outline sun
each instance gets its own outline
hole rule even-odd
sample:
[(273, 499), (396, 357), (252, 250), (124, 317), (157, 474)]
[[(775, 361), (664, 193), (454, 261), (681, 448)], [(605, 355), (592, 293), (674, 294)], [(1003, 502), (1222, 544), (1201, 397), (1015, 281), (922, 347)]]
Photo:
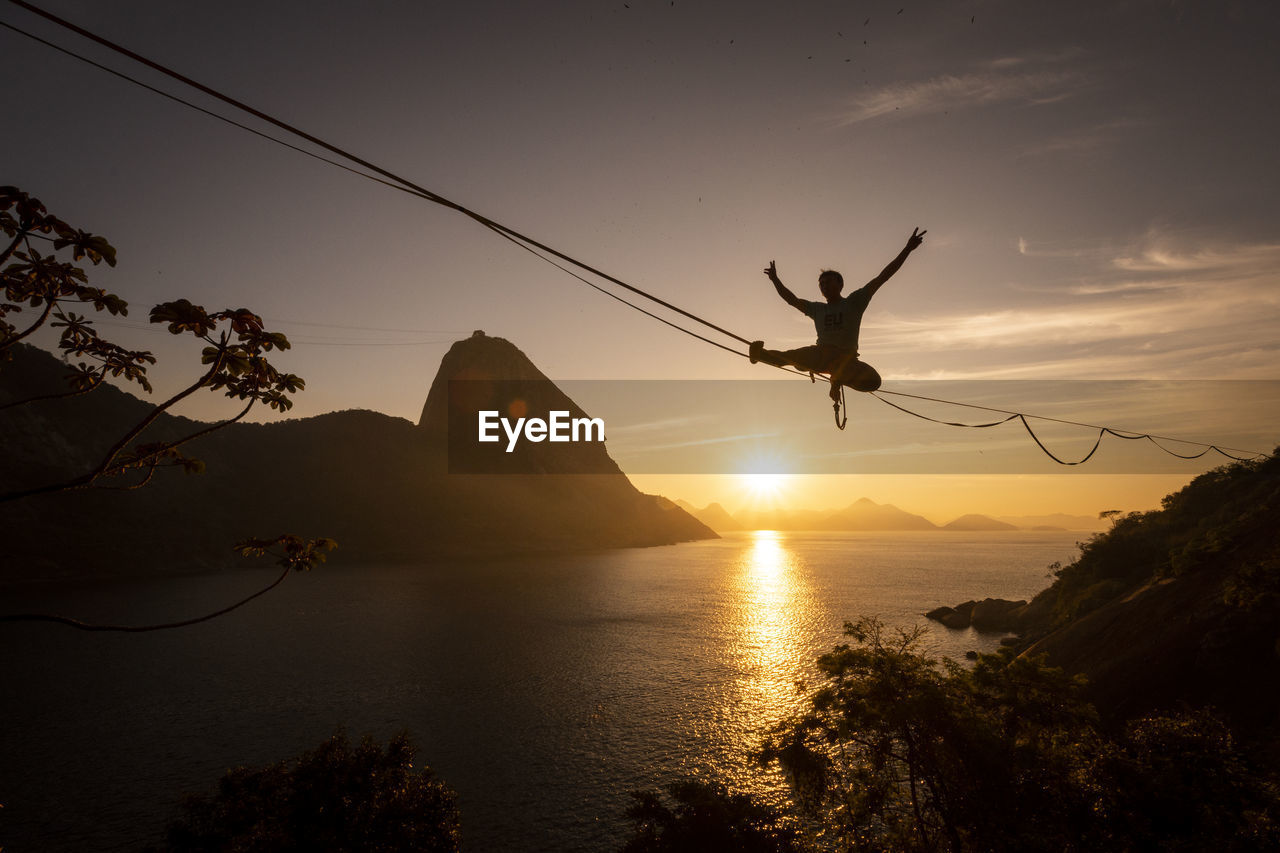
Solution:
[(790, 476), (785, 474), (769, 473), (754, 473), (741, 475), (743, 489), (752, 502), (763, 503), (770, 503), (775, 502), (785, 494)]
[(786, 498), (793, 478), (791, 462), (783, 453), (774, 452), (757, 452), (741, 460), (736, 477), (743, 498), (750, 508), (765, 510), (779, 508)]

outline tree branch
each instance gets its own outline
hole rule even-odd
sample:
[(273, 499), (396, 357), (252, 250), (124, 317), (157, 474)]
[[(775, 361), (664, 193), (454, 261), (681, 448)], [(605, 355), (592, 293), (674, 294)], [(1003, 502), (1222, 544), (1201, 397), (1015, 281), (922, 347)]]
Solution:
[(6, 350), (15, 344), (19, 342), (39, 329), (47, 320), (57, 301), (56, 299), (48, 299), (46, 303), (44, 310), (36, 321), (24, 331), (4, 339), (0, 341), (0, 351)]
[[(8, 502), (43, 494), (89, 487), (98, 479), (106, 474), (115, 458), (122, 452), (125, 446), (149, 426), (167, 409), (209, 383), (221, 366), (221, 357), (213, 364), (208, 372), (195, 383), (154, 408), (134, 427), (108, 451), (102, 461), (94, 470), (67, 481), (7, 493), (0, 496), (0, 503)], [(173, 447), (239, 420), (248, 412), (248, 406), (235, 418), (217, 423), (171, 445)]]
[(61, 399), (84, 395), (96, 389), (103, 383), (106, 368), (104, 367), (93, 383), (87, 387), (64, 392), (45, 394), (11, 402), (0, 405), (0, 411), (17, 406), (45, 400)]
[(19, 228), (14, 238), (10, 244), (0, 255), (0, 264), (6, 262), (13, 254), (24, 239), (26, 235), (25, 228), (28, 226), (24, 223)]
[(204, 386), (215, 376), (222, 366), (222, 356), (214, 361), (209, 370), (197, 382), (155, 407), (132, 429), (116, 442), (96, 469), (76, 482), (90, 484), (106, 472), (114, 460), (125, 447), (157, 419), (162, 413)]
[(123, 486), (94, 486), (94, 490), (99, 490), (106, 491), (110, 490), (123, 491), (131, 491), (139, 489), (149, 484), (154, 477), (156, 470), (160, 467), (159, 461), (153, 459), (149, 466), (145, 477), (139, 482), (131, 485)]
[(141, 626), (126, 626), (106, 624), (89, 623), (54, 614), (12, 614), (0, 615), (0, 623), (27, 622), (45, 622), (65, 625), (82, 631), (138, 633), (179, 628), (205, 622), (230, 612), (265, 594), (283, 582), (293, 568), (287, 566), (280, 576), (265, 588), (230, 606), (206, 615), (183, 621)]
[(240, 421), (250, 410), (257, 401), (252, 399), (238, 414), (231, 418), (212, 424), (205, 428), (176, 441), (166, 445), (161, 451), (174, 449), (189, 442)]

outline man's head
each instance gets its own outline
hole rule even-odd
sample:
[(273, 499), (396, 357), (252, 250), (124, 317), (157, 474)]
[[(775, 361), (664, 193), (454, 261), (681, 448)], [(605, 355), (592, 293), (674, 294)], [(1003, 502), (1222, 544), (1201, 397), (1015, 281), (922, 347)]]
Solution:
[(843, 289), (844, 284), (842, 276), (839, 272), (832, 270), (823, 270), (820, 275), (818, 281), (820, 291), (824, 297), (829, 301), (833, 301), (839, 297)]

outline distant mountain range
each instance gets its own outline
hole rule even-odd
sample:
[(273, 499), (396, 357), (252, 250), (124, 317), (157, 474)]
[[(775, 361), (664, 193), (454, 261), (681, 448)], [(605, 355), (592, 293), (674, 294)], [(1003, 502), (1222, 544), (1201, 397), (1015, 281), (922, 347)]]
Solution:
[(675, 501), (678, 505), (712, 529), (720, 533), (747, 529), (838, 531), (905, 531), (914, 530), (1003, 531), (1023, 529), (1038, 530), (1070, 530), (1093, 531), (1103, 529), (1104, 525), (1095, 518), (1062, 514), (998, 518), (977, 514), (967, 514), (940, 526), (919, 515), (905, 511), (891, 504), (878, 504), (865, 497), (840, 510), (785, 510), (728, 512), (718, 502), (699, 509), (684, 501)]
[[(494, 444), (505, 467), (498, 473), (448, 473), (480, 461), (448, 445), (449, 418), (460, 417), (474, 432), (477, 408), (497, 405), (492, 399), (476, 400), (464, 412), (449, 394), (450, 380), (480, 380), (467, 388), (500, 387), (503, 382), (522, 383), (527, 410), (584, 413), (510, 342), (478, 332), (449, 349), (432, 384), (418, 424), (374, 412), (353, 410), (267, 424), (234, 424), (191, 443), (188, 452), (207, 463), (205, 474), (189, 476), (163, 468), (146, 487), (130, 491), (93, 489), (8, 501), (0, 579), (176, 573), (238, 564), (230, 546), (238, 540), (287, 534), (337, 539), (339, 547), (330, 560), (357, 563), (653, 545), (717, 537), (712, 530), (670, 502), (639, 492), (611, 460), (603, 443), (524, 443), (510, 455)], [(84, 397), (41, 401), (0, 410), (0, 433), (5, 439), (0, 476), (0, 494), (64, 480), (90, 469), (116, 438), (151, 409), (150, 404), (105, 385)], [(64, 389), (65, 366), (45, 351), (20, 345), (9, 363), (0, 365), (0, 404)], [(147, 441), (171, 440), (201, 427), (196, 421), (163, 415), (142, 436)]]

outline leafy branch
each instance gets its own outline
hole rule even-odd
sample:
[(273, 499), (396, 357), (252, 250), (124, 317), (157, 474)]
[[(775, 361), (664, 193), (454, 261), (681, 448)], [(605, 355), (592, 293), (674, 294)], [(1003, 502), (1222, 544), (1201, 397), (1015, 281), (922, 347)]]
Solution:
[[(291, 348), (285, 335), (265, 330), (261, 317), (244, 308), (211, 312), (184, 299), (159, 304), (150, 312), (151, 323), (165, 323), (171, 334), (191, 334), (206, 344), (201, 357), (206, 371), (190, 385), (154, 407), (111, 446), (93, 469), (69, 479), (0, 494), (0, 503), (55, 492), (93, 487), (101, 479), (140, 469), (146, 470), (146, 483), (162, 463), (181, 464), (188, 471), (199, 470), (194, 461), (173, 453), (180, 446), (243, 419), (255, 404), (262, 403), (280, 412), (292, 407), (290, 396), (306, 387), (303, 378), (277, 370), (264, 353)], [(166, 411), (204, 387), (227, 396), (247, 403), (236, 416), (173, 440), (127, 448)], [(103, 363), (102, 374), (113, 371), (144, 382), (142, 362), (155, 360), (148, 354), (119, 350), (114, 361)], [(87, 371), (80, 376), (83, 385), (90, 391), (102, 381), (99, 375)], [(73, 324), (65, 334), (78, 335)]]
[(55, 614), (33, 613), (0, 615), (0, 623), (39, 622), (59, 624), (84, 631), (138, 633), (186, 627), (208, 621), (236, 610), (277, 587), (294, 571), (306, 571), (325, 561), (327, 552), (337, 547), (337, 542), (326, 538), (305, 540), (293, 535), (283, 535), (272, 539), (250, 539), (237, 543), (232, 549), (244, 556), (275, 556), (277, 565), (283, 567), (282, 573), (268, 586), (229, 606), (195, 618), (174, 622), (136, 626), (128, 626), (86, 622)]
[[(127, 304), (123, 299), (100, 288), (89, 287), (84, 269), (58, 259), (56, 253), (70, 247), (74, 263), (86, 259), (95, 265), (105, 262), (110, 267), (116, 264), (116, 250), (102, 237), (74, 228), (49, 213), (40, 201), (12, 186), (0, 186), (0, 229), (10, 240), (0, 254), (0, 265), (16, 259), (0, 273), (5, 298), (0, 303), (0, 354), (44, 326), (51, 316), (60, 321), (68, 321), (76, 315), (67, 315), (62, 307), (68, 303), (85, 305), (115, 315), (127, 315)], [(85, 324), (83, 318), (77, 318), (77, 329), (64, 331), (62, 348), (94, 349), (88, 339), (97, 337)], [(40, 310), (34, 320), (21, 329), (10, 320), (11, 316), (22, 312), (24, 307)], [(31, 245), (31, 238), (51, 234), (54, 254), (45, 256)]]
[[(306, 387), (301, 377), (280, 371), (267, 360), (270, 352), (291, 348), (285, 335), (264, 329), (262, 318), (245, 308), (210, 311), (181, 298), (152, 308), (150, 322), (165, 324), (172, 335), (190, 334), (205, 344), (200, 357), (204, 372), (192, 383), (155, 406), (117, 439), (90, 470), (62, 481), (18, 489), (0, 495), (0, 503), (61, 491), (94, 488), (137, 489), (149, 484), (160, 467), (181, 467), (189, 473), (203, 472), (204, 464), (181, 453), (179, 447), (243, 419), (259, 402), (282, 413), (292, 407), (290, 396)], [(0, 229), (9, 240), (0, 251), (0, 368), (10, 357), (9, 349), (45, 325), (60, 330), (58, 345), (66, 359), (79, 358), (66, 378), (69, 389), (3, 403), (1, 410), (42, 401), (85, 395), (100, 387), (109, 377), (137, 383), (149, 394), (153, 389), (145, 372), (157, 359), (148, 351), (125, 349), (99, 336), (90, 319), (72, 308), (87, 308), (127, 316), (127, 303), (116, 295), (89, 285), (85, 271), (74, 264), (83, 260), (116, 266), (116, 250), (103, 238), (75, 228), (50, 214), (41, 202), (13, 186), (0, 186)], [(194, 619), (154, 625), (130, 626), (91, 623), (52, 614), (0, 614), (0, 622), (50, 622), (88, 631), (143, 632), (194, 625), (233, 611), (280, 585), (291, 571), (310, 570), (337, 544), (326, 538), (306, 540), (287, 533), (272, 539), (247, 539), (233, 546), (241, 556), (274, 556), (284, 571), (271, 585), (230, 606)], [(142, 443), (137, 440), (168, 410), (204, 387), (245, 403), (234, 417), (204, 425), (178, 438)], [(128, 485), (102, 486), (99, 482), (129, 472), (140, 472), (141, 477)], [(13, 320), (27, 309), (35, 309), (36, 317), (21, 328)], [(52, 242), (53, 252), (46, 255), (32, 245), (32, 238)], [(59, 259), (58, 254), (70, 250), (71, 262)]]

